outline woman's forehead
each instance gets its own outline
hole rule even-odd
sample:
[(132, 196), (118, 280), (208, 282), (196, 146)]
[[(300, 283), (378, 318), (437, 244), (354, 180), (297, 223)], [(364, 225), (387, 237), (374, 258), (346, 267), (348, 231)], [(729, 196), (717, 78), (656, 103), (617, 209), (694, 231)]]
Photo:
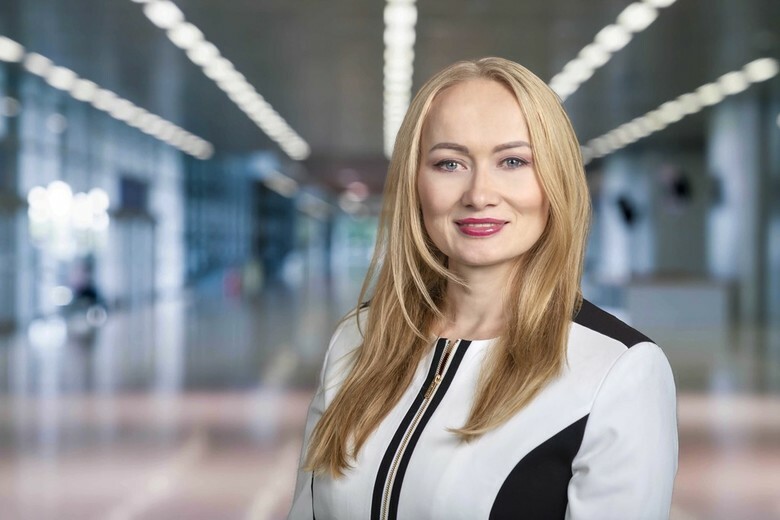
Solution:
[(524, 116), (514, 92), (506, 84), (493, 80), (480, 78), (457, 83), (439, 92), (433, 101), (424, 122), (422, 136), (422, 141), (440, 140), (457, 141), (462, 140), (475, 142), (484, 141), (497, 141), (528, 140), (528, 131)]

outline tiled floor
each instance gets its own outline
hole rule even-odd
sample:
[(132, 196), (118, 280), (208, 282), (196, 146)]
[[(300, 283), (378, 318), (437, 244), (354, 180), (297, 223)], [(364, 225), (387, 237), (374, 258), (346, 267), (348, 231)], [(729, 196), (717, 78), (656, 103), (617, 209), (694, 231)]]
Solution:
[[(31, 335), (6, 338), (0, 345), (0, 517), (31, 519), (283, 519), (290, 501), (305, 415), (326, 340), (337, 319), (350, 306), (355, 289), (322, 285), (296, 291), (277, 289), (267, 291), (257, 302), (244, 302), (216, 297), (164, 303), (140, 312), (114, 313), (94, 338), (64, 338), (58, 323), (40, 324)], [(678, 378), (681, 452), (672, 519), (780, 519), (780, 408), (775, 351), (746, 338), (743, 345), (721, 352), (698, 349), (670, 354)]]

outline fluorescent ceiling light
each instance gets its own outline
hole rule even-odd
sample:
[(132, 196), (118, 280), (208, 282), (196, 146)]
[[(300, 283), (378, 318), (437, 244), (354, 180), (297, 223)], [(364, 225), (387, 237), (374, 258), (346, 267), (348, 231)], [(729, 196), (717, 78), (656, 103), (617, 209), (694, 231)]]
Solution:
[(187, 143), (186, 137), (187, 136), (178, 131), (175, 131), (171, 138), (171, 143), (180, 148), (185, 148)]
[(176, 5), (168, 0), (153, 0), (145, 4), (143, 9), (144, 13), (151, 22), (162, 29), (169, 29), (184, 21), (183, 14)]
[(410, 77), (391, 77), (385, 76), (383, 81), (383, 85), (386, 90), (391, 90), (397, 92), (403, 92), (411, 89), (412, 85), (412, 81)]
[[(549, 85), (559, 96), (563, 102), (578, 89), (580, 85), (589, 79), (597, 69), (605, 65), (611, 59), (611, 55), (617, 52), (630, 42), (634, 34), (646, 29), (657, 17), (657, 9), (670, 5), (674, 1), (664, 0), (645, 0), (630, 4), (621, 12), (614, 24), (607, 25), (596, 34), (593, 42), (587, 45), (578, 53), (578, 57), (568, 63), (563, 69), (550, 80)], [(587, 72), (583, 69), (579, 69), (572, 73), (570, 67), (571, 63), (579, 60), (585, 63), (591, 68)]]
[(219, 58), (220, 54), (216, 46), (205, 40), (198, 43), (187, 52), (187, 56), (196, 64), (201, 66), (205, 66)]
[(98, 89), (95, 94), (93, 98), (92, 105), (96, 108), (103, 111), (109, 111), (112, 109), (115, 102), (118, 97), (112, 92), (106, 89)]
[(620, 14), (617, 19), (617, 23), (627, 31), (636, 33), (641, 31), (648, 27), (657, 17), (657, 12), (656, 8), (646, 3), (635, 2), (627, 6)]
[(386, 26), (391, 26), (412, 27), (416, 24), (417, 18), (417, 11), (412, 1), (408, 3), (400, 2), (389, 2), (384, 11), (384, 22)]
[(724, 98), (724, 94), (719, 84), (715, 83), (709, 83), (699, 87), (696, 91), (702, 106), (711, 106), (717, 104)]
[(185, 22), (183, 23), (179, 23), (168, 30), (168, 36), (171, 41), (180, 48), (187, 50), (190, 49), (203, 40), (204, 37), (202, 32), (196, 27), (190, 23)]
[(653, 132), (653, 124), (648, 114), (646, 114), (634, 120), (637, 124), (637, 126), (640, 130), (642, 135), (645, 137), (649, 135)]
[(640, 122), (636, 119), (625, 125), (625, 126), (631, 141), (634, 142), (640, 139), (646, 135), (644, 131)]
[[(233, 68), (225, 69), (222, 73), (219, 79), (215, 80), (219, 87), (224, 89), (224, 85), (234, 82), (246, 81), (245, 76)], [(207, 65), (204, 69), (208, 68), (221, 62), (217, 59)]]
[(588, 161), (593, 157), (594, 153), (594, 151), (589, 147), (582, 145), (580, 151), (583, 158), (583, 161)]
[(246, 90), (241, 90), (228, 93), (228, 97), (238, 105), (246, 112), (245, 106), (253, 100), (255, 96), (253, 92)]
[(204, 73), (212, 79), (216, 81), (221, 78), (229, 77), (230, 74), (235, 72), (235, 68), (231, 62), (223, 57), (220, 57), (207, 65), (204, 69)]
[(564, 68), (563, 73), (569, 78), (571, 82), (580, 84), (590, 78), (594, 72), (594, 68), (589, 63), (584, 60), (578, 59), (574, 59), (568, 63)]
[(53, 65), (51, 60), (37, 53), (29, 53), (25, 56), (23, 66), (24, 64), (25, 69), (34, 74), (42, 77), (46, 75)]
[(623, 48), (631, 39), (630, 33), (624, 28), (616, 24), (612, 24), (605, 27), (596, 35), (595, 42), (603, 46), (608, 51), (613, 53)]
[[(177, 46), (185, 50), (188, 57), (192, 62), (201, 67), (205, 75), (214, 81), (245, 114), (262, 130), (281, 146), (276, 135), (272, 135), (265, 129), (273, 126), (265, 119), (271, 115), (267, 110), (260, 112), (255, 110), (257, 104), (265, 102), (243, 75), (236, 71), (234, 65), (221, 55), (220, 51), (213, 43), (206, 40), (201, 30), (191, 23), (187, 22), (181, 10), (171, 0), (151, 0), (144, 8), (145, 15), (156, 25), (165, 30), (170, 40)], [(146, 131), (151, 132), (163, 139), (171, 139), (170, 132), (155, 125), (142, 125)], [(279, 115), (274, 112), (289, 132), (300, 138)], [(309, 145), (305, 145), (306, 155), (293, 157), (295, 159), (303, 159), (308, 155)], [(208, 156), (213, 152), (213, 147), (209, 144)]]
[(669, 123), (664, 116), (660, 109), (656, 109), (651, 111), (646, 114), (650, 129), (654, 132), (659, 131), (667, 127)]
[(619, 148), (623, 144), (621, 140), (617, 134), (613, 131), (606, 135), (606, 141), (610, 149), (615, 149)]
[(0, 61), (13, 62), (19, 62), (24, 56), (24, 47), (19, 43), (4, 36), (0, 36)]
[(762, 58), (749, 63), (742, 68), (748, 81), (755, 83), (764, 81), (770, 79), (778, 74), (779, 66), (777, 60), (770, 58)]
[(271, 114), (273, 110), (263, 99), (258, 96), (256, 96), (249, 108), (251, 115), (257, 117), (266, 117)]
[(384, 35), (384, 44), (391, 47), (395, 46), (400, 47), (411, 47), (415, 44), (416, 35), (414, 29), (405, 27), (404, 28), (390, 29), (385, 30)]
[(384, 149), (387, 157), (391, 156), (395, 141), (396, 135), (408, 106), (411, 98), (411, 91), (414, 66), (414, 46), (416, 38), (415, 26), (417, 21), (417, 10), (414, 0), (387, 0), (384, 11), (384, 19), (385, 27), (383, 39), (385, 45), (383, 70), (384, 102), (383, 116), (384, 120)]
[(255, 95), (255, 89), (247, 82), (243, 80), (239, 80), (237, 81), (232, 81), (224, 83), (224, 89), (227, 93), (231, 94), (240, 95), (248, 93)]
[(227, 93), (228, 93), (239, 88), (244, 84), (248, 84), (245, 78), (242, 74), (238, 73), (228, 73), (226, 77), (217, 81), (216, 82), (218, 87)]
[(71, 95), (76, 99), (80, 101), (88, 102), (92, 100), (98, 88), (94, 82), (84, 79), (77, 79), (72, 86), (70, 90)]
[(612, 131), (611, 133), (616, 139), (618, 143), (622, 146), (629, 142), (631, 138), (631, 134), (627, 129), (625, 124), (617, 128)]
[(610, 53), (601, 45), (596, 43), (589, 44), (581, 50), (578, 56), (579, 58), (587, 63), (594, 69), (601, 67), (609, 61), (610, 57)]
[(681, 104), (675, 100), (674, 100), (663, 103), (658, 110), (663, 120), (667, 123), (673, 123), (679, 121), (685, 114)]
[(668, 7), (673, 4), (677, 0), (644, 0), (646, 3), (654, 7), (659, 8), (664, 8)]
[(116, 101), (111, 108), (110, 113), (112, 116), (119, 120), (126, 121), (130, 119), (133, 115), (136, 108), (134, 104), (129, 101), (121, 98), (116, 100)]
[(70, 90), (74, 84), (78, 77), (72, 70), (59, 66), (53, 66), (48, 72), (45, 79), (51, 86), (59, 90)]
[(160, 123), (161, 118), (151, 113), (146, 112), (146, 113), (140, 115), (138, 119), (138, 124), (142, 131), (146, 133), (153, 134)]
[(126, 122), (130, 125), (143, 131), (142, 126), (142, 121), (144, 121), (144, 115), (149, 113), (147, 111), (139, 107), (135, 107), (135, 109), (131, 111)]
[[(724, 74), (715, 82), (705, 84), (693, 91), (681, 95), (676, 99), (665, 102), (656, 109), (599, 137), (590, 140), (584, 147), (594, 152), (583, 156), (583, 160), (586, 165), (594, 158), (598, 158), (620, 148), (626, 144), (633, 142), (659, 131), (691, 114), (697, 113), (705, 106), (712, 106), (722, 101), (725, 97), (744, 91), (751, 82), (765, 81), (775, 76), (779, 68), (777, 61), (771, 58), (763, 58), (749, 63), (740, 70)], [(780, 126), (780, 115), (778, 115), (778, 126)]]
[(734, 71), (723, 75), (718, 79), (718, 83), (725, 95), (733, 95), (741, 92), (747, 89), (750, 84), (743, 71)]
[(697, 94), (693, 93), (687, 93), (678, 97), (677, 99), (684, 114), (687, 115), (695, 113), (701, 110), (702, 106), (701, 102)]
[(414, 51), (413, 47), (406, 47), (392, 46), (390, 47), (386, 47), (383, 55), (385, 62), (407, 62), (414, 59)]
[[(0, 60), (8, 61), (10, 57), (22, 59), (24, 68), (33, 74), (40, 76), (52, 87), (67, 92), (76, 100), (90, 103), (97, 109), (107, 113), (116, 119), (162, 140), (163, 128), (169, 138), (176, 132), (199, 140), (208, 147), (201, 149), (199, 155), (178, 145), (180, 150), (203, 159), (210, 157), (213, 153), (213, 148), (210, 144), (173, 124), (155, 115), (110, 91), (100, 87), (94, 82), (79, 77), (76, 72), (55, 64), (48, 58), (33, 52), (24, 54), (24, 49), (14, 46), (15, 42), (0, 34)], [(47, 120), (47, 127), (51, 132), (62, 133), (67, 127), (67, 119), (60, 114), (52, 114)], [(10, 56), (11, 51), (15, 52), (14, 56)]]
[(577, 85), (572, 84), (568, 80), (564, 81), (563, 78), (559, 78), (559, 81), (554, 82), (550, 84), (550, 88), (558, 94), (563, 101), (577, 89)]

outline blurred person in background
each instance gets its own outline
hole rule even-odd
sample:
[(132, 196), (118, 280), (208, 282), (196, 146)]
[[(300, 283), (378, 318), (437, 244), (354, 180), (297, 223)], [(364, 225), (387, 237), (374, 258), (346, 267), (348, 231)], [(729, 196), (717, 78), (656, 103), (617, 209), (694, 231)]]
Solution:
[(494, 57), (476, 61), (455, 63), (429, 80), (415, 97), (399, 131), (387, 178), (379, 239), (359, 301), (371, 300), (348, 315), (340, 324), (327, 350), (319, 387), (309, 411), (291, 519), (490, 518), (658, 519), (668, 517), (677, 458), (675, 386), (667, 358), (651, 340), (581, 297), (580, 281), (591, 206), (578, 141), (557, 96), (537, 77), (518, 64)]
[(73, 266), (71, 274), (72, 300), (64, 310), (71, 336), (79, 340), (82, 345), (92, 347), (97, 329), (106, 322), (108, 315), (108, 305), (98, 288), (95, 275), (95, 257), (90, 254), (76, 260)]

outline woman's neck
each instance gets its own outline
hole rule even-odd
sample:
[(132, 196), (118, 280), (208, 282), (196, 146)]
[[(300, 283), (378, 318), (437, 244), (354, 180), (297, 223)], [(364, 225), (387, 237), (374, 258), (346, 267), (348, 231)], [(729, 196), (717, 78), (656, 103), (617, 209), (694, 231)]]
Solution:
[(510, 271), (509, 266), (489, 268), (461, 268), (452, 270), (467, 283), (466, 287), (453, 283), (449, 283), (445, 295), (443, 308), (445, 320), (439, 323), (438, 335), (442, 337), (479, 340), (494, 338), (501, 334), (505, 324), (504, 303), (504, 294), (508, 284)]

